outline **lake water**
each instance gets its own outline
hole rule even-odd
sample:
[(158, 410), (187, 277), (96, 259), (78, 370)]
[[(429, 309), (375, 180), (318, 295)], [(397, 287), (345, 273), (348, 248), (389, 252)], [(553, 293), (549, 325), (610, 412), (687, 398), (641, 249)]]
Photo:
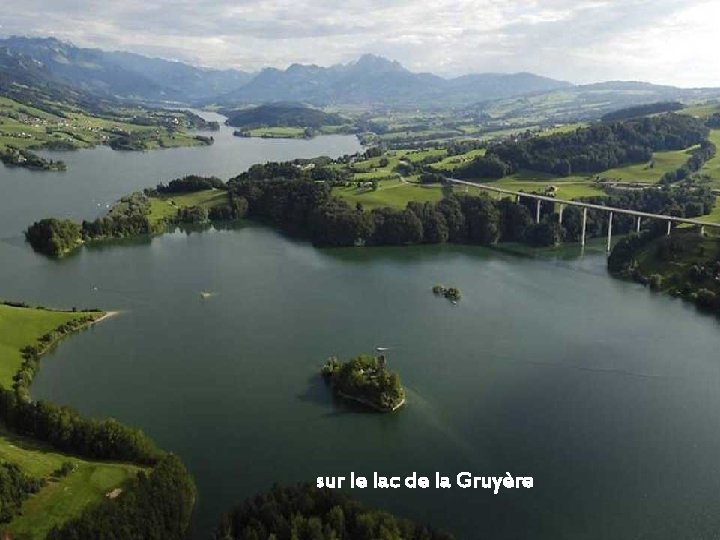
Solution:
[[(253, 224), (189, 234), (182, 233), (88, 249), (59, 262), (33, 254), (19, 232), (33, 220), (50, 214), (90, 218), (121, 194), (190, 172), (233, 175), (255, 161), (355, 151), (355, 139), (321, 138), (310, 141), (226, 140), (215, 147), (123, 155), (102, 149), (68, 155), (66, 175), (0, 169), (0, 296), (44, 305), (96, 307), (119, 310), (121, 315), (64, 342), (46, 359), (32, 389), (35, 397), (72, 405), (87, 415), (112, 416), (142, 429), (185, 461), (200, 488), (194, 536), (201, 539), (233, 503), (279, 482), (312, 481), (318, 475), (442, 473), (453, 478), (463, 470), (481, 476), (533, 476), (532, 490), (501, 490), (497, 496), (484, 489), (353, 491), (354, 495), (370, 503), (447, 528), (462, 538), (622, 539), (649, 538), (711, 538), (720, 530), (719, 495), (720, 330), (715, 319), (700, 315), (687, 305), (607, 276), (602, 248), (590, 246), (582, 257), (576, 245), (540, 254), (450, 246), (424, 248), (319, 250)], [(344, 357), (372, 351), (375, 346), (390, 346), (389, 363), (400, 372), (409, 394), (406, 408), (393, 415), (352, 413), (334, 404), (317, 372), (328, 355)], [(438, 282), (460, 287), (464, 299), (456, 306), (431, 294), (430, 288)], [(215, 293), (203, 301), (200, 291)]]

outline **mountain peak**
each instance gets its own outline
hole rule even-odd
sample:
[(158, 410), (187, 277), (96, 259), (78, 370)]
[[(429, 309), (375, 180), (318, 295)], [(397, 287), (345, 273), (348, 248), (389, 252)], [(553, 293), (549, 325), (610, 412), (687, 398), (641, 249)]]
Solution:
[(375, 54), (366, 53), (357, 60), (349, 64), (349, 67), (363, 71), (374, 72), (403, 72), (407, 71), (400, 63)]

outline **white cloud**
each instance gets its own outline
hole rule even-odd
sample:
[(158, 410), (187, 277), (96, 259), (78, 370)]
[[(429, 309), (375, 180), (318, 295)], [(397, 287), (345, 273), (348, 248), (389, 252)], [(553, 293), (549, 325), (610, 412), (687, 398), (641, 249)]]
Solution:
[(578, 82), (613, 79), (637, 79), (681, 85), (720, 85), (720, 58), (712, 54), (720, 6), (716, 0), (373, 0), (143, 0), (108, 1), (103, 0), (4, 0), (0, 23), (3, 34), (53, 35), (86, 46), (128, 50), (214, 66), (254, 70), (269, 65), (283, 68), (293, 62), (327, 64), (349, 60), (368, 51), (399, 60), (412, 70), (457, 74), (481, 71), (529, 71)]

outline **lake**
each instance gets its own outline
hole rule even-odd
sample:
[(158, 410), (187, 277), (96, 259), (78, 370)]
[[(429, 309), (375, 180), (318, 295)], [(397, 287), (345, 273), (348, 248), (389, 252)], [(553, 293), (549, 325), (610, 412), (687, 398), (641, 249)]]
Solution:
[[(683, 303), (607, 276), (602, 241), (581, 253), (577, 245), (546, 252), (449, 246), (320, 250), (249, 222), (223, 230), (170, 234), (86, 249), (60, 262), (37, 256), (23, 241), (20, 231), (35, 219), (48, 216), (94, 217), (119, 195), (191, 172), (231, 177), (253, 162), (323, 154), (338, 155), (359, 149), (354, 138), (335, 137), (301, 141), (236, 139), (224, 132), (214, 147), (127, 154), (100, 149), (63, 155), (70, 169), (64, 175), (0, 169), (0, 296), (43, 305), (97, 307), (122, 311), (118, 316), (62, 343), (43, 363), (33, 388), (33, 396), (74, 406), (87, 415), (112, 416), (144, 430), (161, 446), (180, 455), (200, 487), (193, 537), (203, 538), (231, 504), (280, 482), (313, 481), (318, 476), (361, 474), (451, 476), (465, 470), (479, 476), (533, 476), (534, 488), (493, 492), (484, 489), (356, 490), (351, 493), (366, 502), (449, 529), (461, 538), (514, 538), (571, 539), (712, 537), (718, 531), (720, 371), (718, 322)], [(333, 402), (318, 373), (327, 357), (371, 353), (376, 346), (389, 347), (389, 365), (400, 372), (408, 393), (407, 406), (394, 415), (353, 413)], [(460, 287), (464, 299), (456, 306), (430, 292), (435, 283)]]

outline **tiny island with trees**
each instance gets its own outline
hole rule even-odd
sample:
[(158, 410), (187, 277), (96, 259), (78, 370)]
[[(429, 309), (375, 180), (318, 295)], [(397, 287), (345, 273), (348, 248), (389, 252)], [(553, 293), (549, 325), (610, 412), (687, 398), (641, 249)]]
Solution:
[(450, 301), (455, 304), (460, 300), (461, 296), (460, 290), (455, 287), (446, 287), (443, 285), (438, 284), (433, 287), (432, 292), (438, 296), (442, 296)]
[(375, 356), (367, 355), (362, 355), (345, 362), (341, 362), (335, 357), (330, 358), (323, 367), (321, 371), (322, 376), (337, 397), (357, 403), (369, 409), (381, 412), (394, 412), (405, 404), (405, 392), (401, 384), (399, 375), (387, 369), (387, 363), (384, 355)]

